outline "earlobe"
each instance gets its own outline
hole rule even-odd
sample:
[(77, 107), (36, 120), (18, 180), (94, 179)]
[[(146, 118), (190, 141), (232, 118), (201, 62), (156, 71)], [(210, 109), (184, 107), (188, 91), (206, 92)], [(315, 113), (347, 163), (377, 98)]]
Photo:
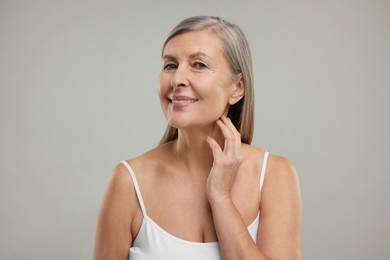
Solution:
[(229, 103), (230, 105), (234, 105), (236, 103), (241, 100), (241, 99), (245, 94), (245, 85), (241, 77), (235, 85), (235, 89), (230, 98), (229, 99)]

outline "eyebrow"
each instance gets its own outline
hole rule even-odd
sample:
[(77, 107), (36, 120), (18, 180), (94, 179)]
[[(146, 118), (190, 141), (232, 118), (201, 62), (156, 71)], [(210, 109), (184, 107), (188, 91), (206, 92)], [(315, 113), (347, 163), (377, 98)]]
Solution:
[(196, 52), (192, 54), (191, 53), (190, 58), (202, 57), (209, 58), (211, 58), (209, 56), (202, 52)]
[[(206, 54), (202, 52), (197, 52), (193, 53), (189, 56), (191, 59), (199, 57), (210, 58), (208, 59), (212, 58)], [(163, 55), (162, 59), (171, 59), (175, 60), (176, 59), (174, 55), (166, 54), (164, 55)]]

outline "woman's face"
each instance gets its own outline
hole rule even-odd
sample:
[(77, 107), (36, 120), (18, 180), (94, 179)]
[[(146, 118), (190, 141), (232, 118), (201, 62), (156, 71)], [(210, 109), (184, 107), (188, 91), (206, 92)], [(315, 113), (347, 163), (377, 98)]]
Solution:
[(223, 115), (227, 115), (229, 105), (239, 101), (234, 97), (243, 86), (242, 81), (233, 77), (228, 63), (222, 49), (223, 44), (219, 39), (206, 29), (204, 30), (186, 33), (176, 36), (169, 41), (164, 49), (162, 63), (162, 70), (159, 76), (159, 83), (158, 92), (163, 112), (167, 120), (170, 125), (177, 128), (198, 127), (206, 126), (212, 124)]

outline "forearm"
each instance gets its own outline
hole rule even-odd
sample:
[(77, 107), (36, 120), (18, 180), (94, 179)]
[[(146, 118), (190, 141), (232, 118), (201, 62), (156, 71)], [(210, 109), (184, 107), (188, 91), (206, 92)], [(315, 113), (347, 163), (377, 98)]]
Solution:
[(262, 253), (251, 237), (245, 224), (239, 212), (230, 197), (225, 197), (209, 199), (212, 210), (214, 222), (219, 242), (222, 259), (226, 260), (233, 259), (231, 260), (243, 259), (250, 260), (254, 259), (259, 260), (264, 260), (268, 259)]

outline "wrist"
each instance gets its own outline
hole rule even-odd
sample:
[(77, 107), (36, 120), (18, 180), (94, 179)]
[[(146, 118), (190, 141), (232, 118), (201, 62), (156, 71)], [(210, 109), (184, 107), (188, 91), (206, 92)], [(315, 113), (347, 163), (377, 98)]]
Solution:
[(217, 193), (211, 194), (209, 193), (207, 197), (211, 207), (227, 205), (231, 204), (232, 202), (231, 194), (229, 193), (219, 194), (215, 194)]

